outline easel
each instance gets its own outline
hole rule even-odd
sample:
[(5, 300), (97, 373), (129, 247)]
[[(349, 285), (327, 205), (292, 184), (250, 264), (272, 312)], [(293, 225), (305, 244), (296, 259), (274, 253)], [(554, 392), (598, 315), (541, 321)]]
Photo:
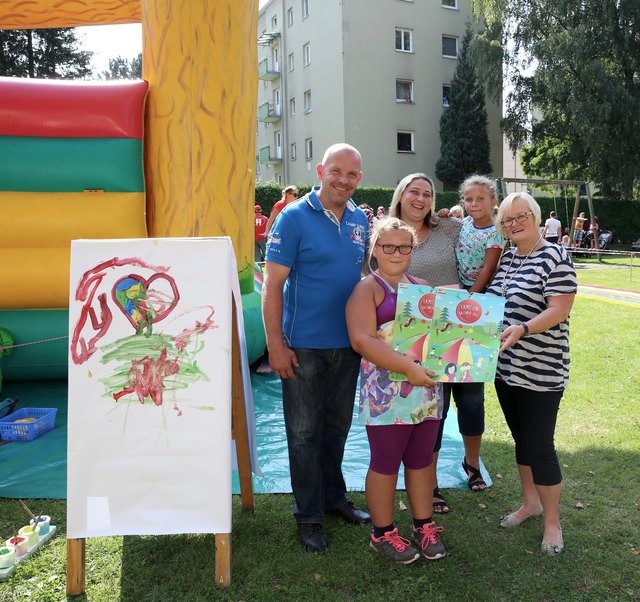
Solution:
[[(231, 369), (232, 387), (231, 391), (232, 417), (232, 437), (235, 441), (239, 475), (242, 507), (248, 510), (254, 510), (250, 452), (242, 374), (239, 332), (238, 334), (236, 305), (232, 302), (232, 350)], [(67, 539), (67, 595), (72, 596), (83, 594), (85, 590), (86, 539)], [(215, 533), (215, 558), (216, 584), (221, 587), (229, 587), (231, 582), (231, 533)]]

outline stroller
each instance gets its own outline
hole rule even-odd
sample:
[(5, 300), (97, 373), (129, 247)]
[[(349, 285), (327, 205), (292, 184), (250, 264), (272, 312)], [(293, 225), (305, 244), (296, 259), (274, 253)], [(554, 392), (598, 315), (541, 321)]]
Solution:
[[(614, 233), (610, 230), (602, 230), (598, 236), (598, 247), (600, 251), (607, 250), (614, 239)], [(596, 250), (591, 248), (591, 243), (593, 236), (591, 232), (588, 232), (583, 238), (579, 247), (581, 249), (589, 249), (594, 251)], [(590, 257), (592, 253), (584, 253), (583, 251), (582, 256), (586, 257)]]

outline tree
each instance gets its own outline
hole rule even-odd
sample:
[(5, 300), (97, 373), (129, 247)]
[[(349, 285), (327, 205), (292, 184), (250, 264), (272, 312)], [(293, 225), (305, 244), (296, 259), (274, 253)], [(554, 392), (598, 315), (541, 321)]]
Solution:
[(120, 56), (109, 60), (109, 67), (107, 71), (102, 72), (101, 79), (111, 80), (114, 79), (142, 79), (142, 55), (140, 52), (138, 56), (129, 60)]
[(407, 318), (411, 316), (413, 309), (412, 310), (412, 305), (410, 301), (407, 301), (404, 306), (404, 308), (402, 314), (403, 317)]
[[(513, 150), (523, 147), (523, 165), (527, 174), (562, 179), (587, 179), (597, 182), (603, 194), (629, 199), (640, 184), (640, 28), (640, 3), (636, 0), (605, 0), (587, 2), (580, 0), (472, 0), (476, 14), (483, 14), (490, 27), (480, 36), (474, 56), (485, 58), (479, 61), (481, 71), (488, 66), (504, 65), (509, 89), (503, 128)], [(502, 52), (485, 53), (481, 49), (494, 48), (501, 46)]]
[(478, 80), (476, 72), (469, 55), (469, 46), (474, 36), (471, 26), (467, 24), (459, 53), (457, 65), (451, 87), (448, 107), (444, 111), (440, 120), (440, 134), (441, 146), (440, 157), (437, 162), (435, 172), (437, 177), (443, 182), (445, 190), (455, 190), (468, 175), (475, 173), (488, 174), (492, 172), (490, 160), (490, 146), (487, 127), (487, 117), (484, 91)]
[(60, 28), (56, 29), (12, 30), (0, 30), (0, 75), (30, 78), (70, 79), (84, 79), (90, 77), (92, 73), (90, 62), (93, 52), (80, 50), (78, 46), (79, 42), (74, 29), (70, 28)]

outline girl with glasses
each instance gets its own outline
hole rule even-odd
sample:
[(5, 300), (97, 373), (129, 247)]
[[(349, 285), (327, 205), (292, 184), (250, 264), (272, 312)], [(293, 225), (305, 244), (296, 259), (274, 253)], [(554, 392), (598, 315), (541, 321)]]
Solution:
[[(346, 313), (348, 331), (353, 348), (362, 355), (360, 374), (361, 387), (359, 409), (360, 421), (365, 424), (372, 457), (366, 479), (366, 497), (373, 525), (369, 542), (370, 548), (394, 562), (408, 564), (423, 556), (430, 560), (442, 558), (447, 553), (440, 539), (441, 528), (432, 521), (432, 492), (426, 471), (433, 460), (433, 449), (439, 426), (442, 406), (442, 387), (429, 378), (435, 374), (392, 348), (391, 343), (396, 307), (398, 285), (403, 282), (426, 284), (424, 280), (411, 277), (407, 274), (416, 240), (415, 230), (397, 218), (386, 218), (375, 225), (370, 241), (369, 266), (376, 269), (357, 285), (347, 304)], [(401, 461), (405, 468), (405, 482), (413, 516), (412, 533), (414, 544), (400, 536), (393, 517), (395, 491)], [(391, 381), (388, 372), (398, 372), (406, 375), (409, 384)]]

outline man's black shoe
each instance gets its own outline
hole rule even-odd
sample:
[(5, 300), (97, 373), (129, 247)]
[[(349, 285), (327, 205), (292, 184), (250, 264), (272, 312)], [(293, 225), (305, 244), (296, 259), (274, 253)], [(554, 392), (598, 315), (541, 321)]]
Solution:
[(322, 525), (318, 523), (298, 523), (298, 537), (305, 548), (311, 551), (318, 552), (322, 551), (327, 548), (327, 541), (322, 528)]
[(347, 522), (355, 524), (363, 524), (371, 522), (370, 514), (354, 507), (353, 502), (345, 502), (344, 504), (329, 511), (331, 514), (335, 514), (341, 517)]

